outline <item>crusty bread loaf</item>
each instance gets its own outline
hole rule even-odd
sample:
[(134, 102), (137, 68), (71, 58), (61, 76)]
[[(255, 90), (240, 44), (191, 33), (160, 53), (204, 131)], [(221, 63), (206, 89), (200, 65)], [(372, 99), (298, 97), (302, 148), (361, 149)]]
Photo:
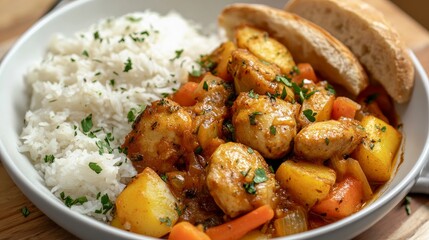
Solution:
[(396, 102), (401, 103), (408, 101), (410, 97), (414, 83), (414, 68), (404, 45), (400, 40), (398, 33), (388, 24), (381, 13), (363, 1), (355, 0), (291, 0), (285, 7), (286, 11), (295, 13), (311, 21), (325, 29), (351, 49), (366, 70), (371, 81), (379, 82)]
[(233, 40), (235, 28), (244, 24), (253, 26), (266, 31), (274, 38), (286, 46), (291, 53), (296, 62), (306, 62), (311, 64), (314, 68), (323, 78), (338, 84), (344, 87), (351, 93), (355, 95), (359, 94), (368, 84), (368, 80), (365, 71), (356, 58), (347, 47), (324, 30), (308, 21), (296, 15), (280, 10), (261, 5), (253, 4), (234, 4), (228, 6), (224, 9), (219, 17), (219, 25), (225, 29), (228, 37)]

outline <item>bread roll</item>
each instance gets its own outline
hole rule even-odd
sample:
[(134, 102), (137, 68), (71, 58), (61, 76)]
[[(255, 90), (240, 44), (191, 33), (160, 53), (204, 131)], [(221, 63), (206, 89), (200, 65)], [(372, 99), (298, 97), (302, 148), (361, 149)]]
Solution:
[(375, 81), (381, 84), (395, 101), (399, 103), (403, 103), (408, 101), (410, 97), (414, 83), (414, 68), (403, 43), (402, 43), (398, 34), (386, 21), (382, 14), (370, 5), (362, 1), (356, 0), (292, 0), (285, 6), (285, 10), (299, 15), (311, 21), (325, 29), (342, 42), (354, 53), (366, 70), (371, 81)]
[(234, 4), (228, 6), (224, 9), (219, 17), (219, 25), (225, 29), (229, 39), (234, 39), (234, 28), (246, 24), (267, 31), (269, 35), (285, 45), (292, 54), (296, 63), (305, 62), (310, 63), (319, 74), (325, 79), (341, 85), (351, 93), (355, 95), (359, 94), (368, 84), (368, 80), (364, 70), (355, 56), (351, 53), (349, 49), (323, 29), (300, 17), (284, 11), (257, 4)]

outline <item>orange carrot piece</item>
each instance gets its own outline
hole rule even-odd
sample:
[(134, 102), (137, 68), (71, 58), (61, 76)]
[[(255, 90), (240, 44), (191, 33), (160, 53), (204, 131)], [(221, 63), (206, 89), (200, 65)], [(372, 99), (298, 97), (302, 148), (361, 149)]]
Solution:
[(315, 204), (312, 208), (312, 211), (320, 215), (329, 220), (338, 220), (348, 216), (359, 210), (361, 206), (362, 201), (364, 197), (362, 183), (358, 180), (352, 177), (346, 177), (333, 188), (329, 194), (328, 197)]
[(268, 205), (264, 205), (244, 215), (229, 222), (227, 222), (221, 225), (210, 228), (205, 233), (213, 240), (234, 240), (239, 239), (244, 236), (251, 231), (270, 220), (274, 217), (274, 212), (272, 208)]
[(196, 227), (190, 223), (188, 222), (181, 222), (175, 225), (174, 225), (169, 235), (168, 239), (171, 240), (185, 240), (183, 239), (190, 240), (210, 240), (210, 237), (201, 230)]
[(296, 82), (297, 84), (301, 84), (304, 79), (312, 80), (315, 83), (319, 82), (318, 81), (318, 79), (312, 67), (309, 63), (301, 63), (297, 65), (299, 72), (300, 73), (293, 76), (292, 81)]
[(333, 107), (331, 114), (331, 118), (337, 120), (341, 117), (345, 117), (354, 119), (357, 109), (358, 111), (361, 107), (359, 104), (350, 99), (346, 97), (338, 97), (334, 100)]
[(195, 98), (194, 98), (193, 94), (198, 85), (198, 83), (194, 82), (187, 82), (176, 92), (173, 94), (172, 99), (174, 101), (178, 103), (179, 105), (184, 106), (191, 106), (195, 104), (196, 102)]

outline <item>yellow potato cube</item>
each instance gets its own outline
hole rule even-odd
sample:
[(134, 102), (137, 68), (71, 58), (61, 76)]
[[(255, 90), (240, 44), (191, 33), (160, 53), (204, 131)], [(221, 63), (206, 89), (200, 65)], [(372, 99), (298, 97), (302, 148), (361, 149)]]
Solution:
[(324, 199), (330, 191), (336, 180), (336, 175), (335, 171), (325, 166), (306, 162), (296, 162), (288, 160), (281, 164), (276, 173), (276, 178), (279, 182), (281, 187), (285, 188), (295, 198), (310, 208), (318, 201)]
[(175, 209), (178, 205), (177, 201), (169, 189), (166, 183), (160, 178), (156, 172), (149, 168), (145, 168), (121, 193), (116, 200), (116, 219), (114, 225), (129, 231), (154, 237), (161, 237), (165, 235), (170, 231), (172, 227), (177, 221), (179, 216)]
[(283, 74), (289, 74), (292, 70), (295, 65), (296, 65), (288, 49), (282, 44), (273, 38), (269, 37), (267, 33), (258, 29), (248, 26), (243, 26), (238, 28), (236, 34), (236, 40), (238, 48), (246, 48), (257, 57), (267, 62), (275, 64), (280, 68)]
[(385, 122), (373, 116), (366, 116), (362, 119), (361, 123), (364, 128), (367, 135), (362, 144), (357, 147), (352, 154), (352, 157), (358, 161), (369, 182), (385, 182), (390, 179), (392, 171), (392, 164), (401, 143), (402, 137), (401, 133)]

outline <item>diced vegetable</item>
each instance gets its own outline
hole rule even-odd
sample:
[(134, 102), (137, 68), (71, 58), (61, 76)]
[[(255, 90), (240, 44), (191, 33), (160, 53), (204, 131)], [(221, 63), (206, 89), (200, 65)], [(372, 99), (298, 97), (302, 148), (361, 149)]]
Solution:
[(333, 103), (331, 118), (337, 120), (341, 117), (345, 117), (354, 119), (357, 109), (358, 111), (361, 107), (359, 104), (350, 99), (346, 97), (342, 97), (340, 96), (335, 99)]
[(313, 81), (315, 83), (319, 82), (318, 81), (318, 79), (312, 67), (309, 63), (299, 63), (293, 70), (293, 76), (292, 81), (297, 83), (298, 85), (302, 84), (303, 80), (306, 79)]
[(274, 222), (274, 226), (276, 231), (276, 235), (279, 236), (285, 236), (294, 234), (306, 231), (308, 230), (307, 221), (307, 214), (305, 210), (301, 208), (298, 208), (298, 209), (287, 211), (285, 216), (275, 220)]
[(225, 80), (226, 81), (232, 81), (233, 79), (231, 75), (229, 73), (227, 69), (228, 62), (231, 58), (231, 54), (236, 48), (235, 44), (231, 41), (227, 41), (214, 51), (211, 55), (217, 61), (217, 65), (213, 72), (213, 74)]
[(346, 177), (346, 178), (334, 186), (332, 190), (326, 198), (317, 203), (313, 207), (311, 210), (329, 220), (336, 220), (341, 219), (350, 215), (354, 213), (360, 209), (363, 197), (362, 183), (358, 180), (352, 177)]
[(178, 215), (174, 207), (178, 205), (177, 201), (170, 191), (166, 183), (150, 168), (145, 168), (132, 182), (128, 184), (118, 197), (116, 201), (116, 208), (117, 218), (122, 228), (133, 232), (154, 237), (160, 237), (166, 235), (171, 229), (178, 219)]
[(238, 28), (236, 32), (236, 41), (239, 48), (245, 48), (252, 52), (255, 56), (264, 61), (276, 64), (281, 70), (282, 74), (290, 74), (290, 73), (295, 65), (294, 61), (288, 49), (282, 44), (276, 40), (268, 36), (268, 33), (249, 26), (243, 26)]
[(213, 240), (232, 240), (239, 239), (244, 236), (249, 232), (255, 229), (270, 220), (274, 217), (274, 212), (270, 205), (264, 205), (242, 216), (224, 224), (207, 229), (206, 234)]
[(363, 142), (354, 151), (351, 156), (358, 161), (369, 182), (384, 182), (390, 179), (392, 172), (392, 164), (400, 145), (402, 137), (401, 133), (385, 122), (373, 116), (365, 116), (361, 122), (367, 135)]
[(285, 188), (294, 197), (306, 206), (311, 207), (318, 201), (322, 200), (328, 195), (331, 188), (334, 184), (336, 180), (336, 175), (335, 171), (325, 166), (304, 162), (296, 162), (288, 160), (281, 164), (276, 173), (276, 178), (279, 182), (281, 187)]
[(168, 238), (170, 240), (210, 240), (210, 237), (201, 230), (196, 227), (190, 223), (188, 222), (181, 222), (173, 226)]
[(198, 83), (194, 82), (188, 82), (181, 86), (172, 96), (172, 100), (178, 103), (179, 105), (184, 106), (192, 106), (196, 104), (196, 100), (194, 97), (194, 92), (197, 88), (198, 87)]
[(334, 158), (330, 161), (337, 173), (337, 182), (339, 179), (339, 181), (343, 180), (346, 176), (351, 176), (358, 180), (362, 183), (364, 198), (364, 200), (369, 200), (372, 196), (373, 192), (365, 174), (362, 169), (358, 161), (349, 157), (347, 160)]

